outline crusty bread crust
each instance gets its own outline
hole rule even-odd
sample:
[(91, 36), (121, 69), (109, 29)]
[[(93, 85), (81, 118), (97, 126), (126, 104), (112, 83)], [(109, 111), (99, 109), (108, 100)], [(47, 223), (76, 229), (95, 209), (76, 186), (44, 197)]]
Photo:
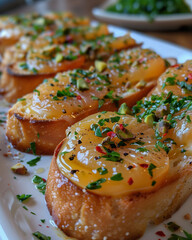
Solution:
[[(98, 108), (99, 107), (93, 108), (85, 109), (76, 115), (75, 118), (70, 116), (66, 119), (56, 119), (52, 120), (42, 119), (35, 119), (31, 117), (24, 112), (21, 112), (17, 107), (15, 104), (8, 112), (7, 121), (7, 127), (6, 134), (9, 140), (15, 148), (21, 151), (26, 151), (30, 146), (31, 141), (36, 143), (36, 154), (53, 154), (54, 150), (59, 143), (65, 136), (65, 132), (67, 128), (73, 124), (94, 113), (98, 112)], [(129, 107), (132, 107), (138, 100), (147, 95), (147, 94), (155, 85), (157, 81), (152, 81), (147, 84), (144, 88), (132, 94), (130, 94), (126, 97), (120, 100), (119, 104), (126, 102)], [(116, 105), (110, 101), (107, 101), (99, 110), (102, 111), (106, 110), (109, 111), (117, 111), (118, 109)]]
[(1, 78), (1, 83), (0, 88), (1, 86), (1, 92), (4, 93), (4, 96), (7, 101), (13, 103), (17, 101), (17, 99), (28, 93), (33, 91), (45, 78), (54, 77), (54, 76), (56, 73), (51, 74), (35, 75), (36, 74), (28, 75), (15, 74), (10, 70), (9, 66), (7, 69), (3, 71), (2, 80)]
[(96, 195), (88, 192), (76, 186), (72, 182), (62, 175), (57, 166), (56, 158), (62, 144), (62, 141), (58, 146), (53, 157), (48, 177), (45, 197), (49, 211), (58, 227), (69, 236), (82, 240), (88, 240), (92, 239), (97, 240), (107, 239), (114, 240), (133, 240), (142, 236), (146, 228), (149, 223), (158, 223), (171, 216), (192, 192), (192, 168), (190, 167), (185, 168), (172, 179), (167, 179), (163, 186), (155, 192), (147, 193), (141, 193), (119, 197), (108, 197)]

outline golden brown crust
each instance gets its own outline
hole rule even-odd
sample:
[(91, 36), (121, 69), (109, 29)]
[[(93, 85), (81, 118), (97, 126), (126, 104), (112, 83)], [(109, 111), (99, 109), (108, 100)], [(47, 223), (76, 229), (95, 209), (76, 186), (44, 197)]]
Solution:
[(18, 35), (14, 37), (13, 37), (9, 39), (9, 38), (4, 39), (0, 39), (0, 54), (3, 55), (3, 54), (7, 48), (13, 45), (18, 41), (21, 36), (22, 35)]
[(58, 145), (58, 146), (53, 157), (47, 182), (46, 194), (45, 196), (48, 208), (56, 224), (69, 236), (85, 240), (95, 239), (99, 240), (106, 239), (114, 240), (118, 239), (121, 240), (127, 239), (134, 240), (141, 236), (144, 232), (147, 225), (151, 222), (157, 223), (169, 217), (174, 212), (175, 212), (190, 194), (192, 190), (192, 179), (191, 168), (183, 169), (174, 181), (169, 181), (163, 186), (155, 192), (146, 194), (140, 194), (142, 193), (115, 198), (95, 195), (84, 190), (76, 186), (60, 173), (56, 162), (56, 158), (62, 143)]
[[(30, 146), (30, 142), (35, 142), (37, 154), (53, 154), (54, 150), (57, 145), (65, 136), (65, 132), (67, 128), (76, 122), (79, 121), (88, 116), (99, 111), (105, 111), (103, 110), (112, 111), (117, 111), (117, 107), (114, 103), (106, 102), (101, 109), (95, 108), (84, 109), (84, 111), (81, 111), (77, 116), (73, 117), (69, 116), (67, 120), (65, 119), (48, 120), (44, 119), (35, 119), (22, 112), (15, 107), (15, 105), (9, 110), (7, 118), (7, 130), (6, 134), (9, 140), (17, 150), (26, 151)], [(155, 81), (147, 84), (146, 87), (130, 95), (125, 98), (120, 100), (120, 105), (122, 102), (126, 102), (128, 106), (132, 106), (140, 99), (144, 96), (154, 87), (156, 82)]]
[(9, 102), (13, 103), (17, 101), (17, 99), (28, 93), (32, 91), (46, 78), (52, 77), (56, 74), (55, 73), (51, 74), (39, 75), (23, 75), (14, 73), (9, 69), (11, 68), (7, 68), (3, 73), (1, 81), (1, 92), (5, 93), (4, 94), (5, 99)]

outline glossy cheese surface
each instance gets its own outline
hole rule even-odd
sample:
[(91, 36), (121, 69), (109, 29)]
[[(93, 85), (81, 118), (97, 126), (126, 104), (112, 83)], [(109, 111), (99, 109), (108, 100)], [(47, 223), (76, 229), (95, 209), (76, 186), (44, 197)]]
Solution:
[[(126, 60), (127, 56), (133, 58), (132, 64), (136, 63), (139, 57), (134, 57), (135, 55), (144, 54), (148, 51), (150, 51), (149, 62), (146, 60), (145, 64), (148, 68), (144, 71), (150, 72), (150, 78), (146, 75), (140, 75), (140, 69), (144, 69), (142, 64), (140, 64), (136, 67), (132, 68), (122, 64), (122, 69), (126, 68), (122, 77), (119, 77), (119, 71), (117, 71), (116, 67), (112, 66), (110, 60), (107, 63), (107, 69), (101, 73), (96, 71), (95, 69), (89, 71), (80, 69), (57, 74), (54, 79), (49, 79), (42, 83), (33, 94), (26, 98), (26, 101), (23, 101), (16, 104), (19, 109), (32, 116), (36, 119), (68, 119), (69, 117), (76, 118), (81, 111), (85, 111), (97, 108), (100, 102), (105, 103), (112, 101), (115, 99), (125, 98), (132, 94), (133, 94), (141, 90), (136, 87), (135, 76), (132, 80), (132, 74), (136, 75), (146, 81), (146, 82), (151, 80), (157, 76), (155, 69), (163, 62), (164, 65), (164, 60), (155, 53), (149, 50), (138, 48), (140, 49), (124, 51), (120, 54), (122, 60)], [(88, 89), (84, 90), (78, 89), (75, 82), (81, 78), (88, 84)], [(57, 97), (58, 91), (68, 91), (68, 94), (64, 94), (60, 97)], [(163, 64), (161, 71), (162, 73), (165, 67)], [(69, 94), (73, 92), (73, 96)], [(151, 58), (153, 54), (154, 58)]]
[(192, 60), (188, 60), (183, 64), (177, 64), (167, 69), (164, 74), (161, 75), (157, 82), (157, 86), (156, 93), (161, 94), (162, 92), (167, 93), (170, 91), (174, 93), (175, 95), (185, 97), (183, 96), (188, 96), (192, 95), (192, 88), (191, 86), (191, 90), (188, 90), (186, 86), (187, 85), (192, 85)]
[[(169, 169), (169, 159), (164, 150), (156, 151), (155, 146), (154, 131), (145, 124), (143, 123), (138, 123), (136, 119), (129, 115), (123, 116), (110, 112), (105, 113), (98, 113), (86, 118), (80, 122), (76, 123), (72, 127), (68, 129), (68, 134), (62, 146), (57, 158), (57, 163), (59, 168), (63, 175), (70, 179), (74, 183), (80, 187), (97, 194), (111, 196), (119, 196), (135, 192), (141, 192), (152, 191), (161, 185), (163, 182)], [(105, 128), (110, 128), (112, 132), (116, 125), (123, 126), (133, 134), (134, 138), (135, 139), (123, 141), (116, 135), (110, 138), (111, 143), (104, 144), (103, 142), (107, 135), (106, 133), (102, 133), (102, 136), (98, 136), (92, 128), (93, 124), (97, 124), (102, 132)], [(96, 182), (96, 189), (90, 189), (89, 185), (94, 188)], [(123, 145), (125, 146), (119, 146), (118, 144)]]

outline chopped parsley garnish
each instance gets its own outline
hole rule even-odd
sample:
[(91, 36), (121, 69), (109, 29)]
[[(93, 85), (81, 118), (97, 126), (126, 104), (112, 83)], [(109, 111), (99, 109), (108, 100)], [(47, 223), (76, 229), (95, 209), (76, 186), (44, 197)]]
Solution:
[(99, 125), (95, 130), (95, 136), (100, 137), (102, 137), (102, 135)]
[(97, 171), (101, 174), (99, 175), (104, 175), (108, 173), (108, 170), (106, 168), (102, 167), (98, 168), (97, 167)]
[(137, 148), (136, 151), (137, 152), (149, 152), (149, 150), (143, 147), (139, 147), (141, 148)]
[(174, 77), (169, 77), (167, 78), (166, 79), (164, 83), (163, 82), (162, 89), (166, 88), (165, 87), (165, 86), (170, 85), (175, 85), (175, 82), (176, 78)]
[(27, 194), (23, 194), (21, 195), (16, 195), (17, 199), (22, 202), (30, 198), (32, 195), (29, 194), (25, 195)]
[(24, 63), (20, 63), (19, 66), (21, 69), (26, 70), (29, 68), (27, 63), (25, 61)]
[(145, 142), (139, 140), (139, 141), (134, 142), (129, 145), (138, 145), (142, 146), (145, 145)]
[(105, 178), (102, 178), (94, 182), (89, 183), (86, 187), (86, 188), (91, 190), (98, 189), (102, 187), (101, 184), (107, 181), (106, 180)]
[(45, 223), (45, 219), (41, 219), (39, 220), (43, 223)]
[(108, 132), (112, 131), (112, 129), (108, 127), (107, 127), (102, 130), (102, 134), (106, 134)]
[(34, 90), (33, 91), (33, 92), (37, 92), (38, 96), (40, 96), (40, 91), (36, 89)]
[(181, 149), (181, 153), (182, 153), (186, 152), (186, 149)]
[(117, 145), (118, 147), (125, 146), (126, 146), (126, 143), (124, 141), (120, 141)]
[(40, 177), (41, 176), (35, 175), (34, 176), (32, 180), (33, 183), (37, 184), (36, 187), (42, 194), (45, 194), (46, 186), (46, 180), (45, 179)]
[(29, 166), (36, 166), (37, 164), (37, 162), (39, 162), (41, 158), (40, 156), (37, 157), (27, 162), (28, 165), (29, 163)]
[(98, 108), (100, 109), (103, 105), (105, 102), (103, 99), (99, 99), (98, 102)]
[(61, 100), (58, 98), (65, 97), (76, 97), (76, 94), (75, 93), (70, 91), (70, 89), (69, 91), (70, 87), (66, 87), (66, 88), (60, 91), (61, 90), (58, 90), (56, 96), (53, 97), (54, 100)]
[(148, 168), (148, 172), (151, 177), (153, 177), (153, 170), (157, 167), (152, 163), (151, 162)]
[(120, 117), (118, 116), (114, 117), (111, 117), (110, 119), (112, 123), (118, 122), (120, 119)]
[(190, 123), (191, 123), (191, 119), (189, 115), (187, 115), (186, 118), (187, 122)]
[(70, 152), (65, 151), (64, 152), (60, 152), (59, 155), (61, 156), (66, 154)]
[(36, 68), (32, 68), (31, 71), (36, 74), (38, 73), (38, 70)]
[(94, 100), (98, 100), (98, 108), (100, 109), (103, 105), (105, 103), (104, 99), (99, 99), (99, 98), (95, 96), (91, 96), (92, 99)]
[(156, 181), (154, 181), (156, 180), (152, 181), (151, 185), (154, 186), (156, 185)]
[(36, 143), (35, 142), (31, 142), (30, 144), (30, 148), (27, 149), (27, 152), (33, 151), (32, 152), (35, 156), (36, 154)]
[(185, 231), (182, 232), (185, 234), (185, 237), (180, 236), (175, 234), (171, 234), (171, 237), (168, 238), (168, 240), (192, 240), (192, 234), (188, 233)]
[(177, 81), (177, 85), (186, 90), (191, 92), (192, 90), (192, 84), (188, 84), (187, 82), (183, 81), (179, 82), (181, 81)]
[(123, 180), (122, 174), (120, 173), (116, 173), (118, 174), (113, 175), (110, 179), (114, 181), (119, 181)]
[(116, 95), (115, 98), (113, 95), (114, 91), (112, 90), (108, 92), (104, 97), (106, 99), (111, 99), (114, 104), (115, 102), (115, 104), (118, 108), (118, 103), (121, 98), (121, 97)]
[(163, 143), (159, 141), (157, 141), (155, 145), (156, 149), (158, 149), (160, 151), (159, 147), (163, 149), (166, 153), (169, 153), (170, 149), (170, 147), (169, 147)]
[(122, 162), (123, 160), (120, 156), (120, 154), (119, 153), (114, 151), (110, 151), (105, 147), (103, 145), (103, 147), (107, 153), (106, 155), (101, 156), (101, 158), (105, 158), (106, 161), (118, 162)]
[[(100, 119), (98, 122), (99, 125), (102, 126), (105, 124), (106, 120), (107, 119)], [(109, 120), (109, 119), (108, 118), (108, 120)]]
[(51, 240), (51, 237), (49, 236), (47, 236), (43, 234), (38, 231), (33, 233), (32, 232), (33, 236), (35, 236), (37, 239), (42, 240)]
[(25, 206), (22, 207), (27, 211), (28, 211), (28, 208)]
[(77, 56), (72, 54), (72, 53), (64, 57), (65, 60), (67, 60), (71, 61), (77, 59)]
[(27, 99), (25, 98), (19, 98), (18, 97), (17, 102), (21, 101), (25, 101)]

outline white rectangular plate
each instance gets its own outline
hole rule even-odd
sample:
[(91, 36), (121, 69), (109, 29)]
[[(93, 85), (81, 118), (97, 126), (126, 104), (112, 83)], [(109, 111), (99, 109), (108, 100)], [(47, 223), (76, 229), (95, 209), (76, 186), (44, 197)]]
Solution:
[[(52, 240), (69, 239), (55, 227), (53, 221), (52, 221), (45, 204), (44, 195), (37, 190), (31, 180), (35, 174), (47, 179), (49, 167), (51, 160), (51, 156), (42, 156), (41, 160), (37, 164), (37, 166), (31, 167), (25, 163), (34, 158), (34, 156), (26, 153), (22, 153), (12, 148), (5, 138), (5, 124), (3, 123), (0, 127), (0, 240), (24, 240), (37, 239), (32, 236), (33, 232), (39, 231), (44, 234), (51, 237)], [(157, 39), (146, 36), (136, 32), (132, 32), (132, 36), (139, 42), (144, 42), (143, 47), (148, 47), (153, 49), (163, 57), (173, 57), (177, 58), (179, 62), (183, 62), (188, 59), (192, 59), (192, 51)], [(191, 221), (184, 219), (184, 215), (188, 213), (192, 215), (192, 195), (183, 205), (172, 217), (172, 218), (157, 226), (149, 226), (145, 234), (141, 239), (144, 240), (157, 240), (161, 238), (155, 234), (156, 232), (162, 230), (166, 235), (166, 237), (161, 239), (167, 239), (171, 234), (165, 227), (165, 222), (174, 221), (184, 229), (192, 234), (192, 226)], [(28, 168), (29, 174), (26, 176), (15, 175), (11, 170), (11, 166), (21, 161), (22, 160), (24, 165)], [(2, 100), (0, 103), (0, 119), (3, 119), (5, 115), (1, 112), (6, 112), (10, 106)], [(30, 194), (33, 196), (27, 201), (22, 203), (17, 200), (16, 195), (19, 194)], [(125, 34), (127, 31), (123, 29), (112, 26), (110, 26), (110, 30), (115, 33), (115, 36), (119, 36)], [(27, 206), (28, 210), (24, 210), (23, 206)], [(41, 223), (41, 219), (45, 219), (45, 223)]]

